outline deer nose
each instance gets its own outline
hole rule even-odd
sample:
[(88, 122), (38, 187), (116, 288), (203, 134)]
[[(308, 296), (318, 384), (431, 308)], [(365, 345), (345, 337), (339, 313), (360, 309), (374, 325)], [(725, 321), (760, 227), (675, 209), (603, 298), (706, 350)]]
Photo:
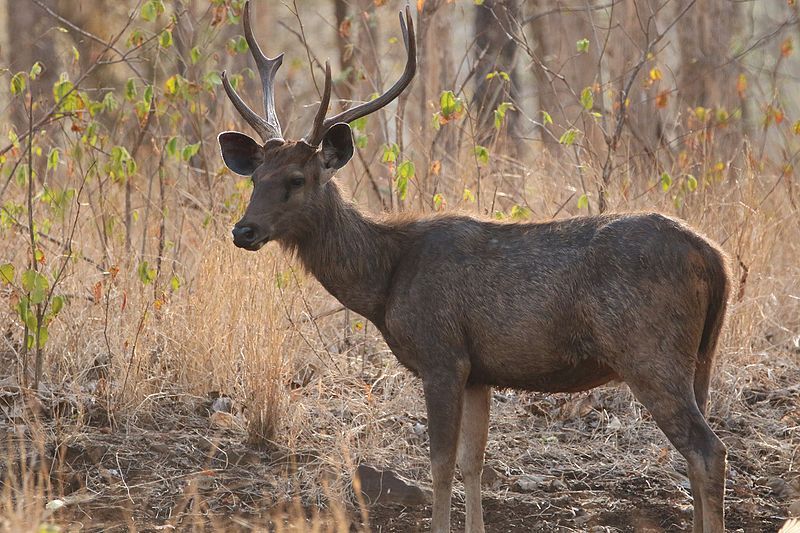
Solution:
[(247, 246), (253, 243), (256, 236), (256, 232), (254, 228), (250, 226), (238, 225), (238, 224), (234, 226), (232, 232), (234, 243), (238, 246)]

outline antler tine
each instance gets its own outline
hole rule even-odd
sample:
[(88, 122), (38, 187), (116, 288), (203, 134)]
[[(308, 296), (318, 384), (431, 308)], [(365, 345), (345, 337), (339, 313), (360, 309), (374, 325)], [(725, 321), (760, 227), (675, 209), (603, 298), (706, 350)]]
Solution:
[(306, 139), (307, 143), (312, 146), (317, 146), (321, 141), (325, 131), (324, 128), (325, 117), (330, 101), (332, 80), (331, 79), (331, 70), (329, 61), (325, 62), (325, 83), (322, 97), (310, 132)]
[[(403, 12), (399, 12), (399, 16), (401, 31), (403, 37), (404, 45), (408, 53), (409, 45), (409, 41), (408, 26), (403, 16)], [(413, 30), (413, 23), (410, 16), (410, 8), (407, 4), (405, 11), (405, 14), (409, 21), (412, 26), (412, 32)]]
[[(225, 70), (221, 75), (223, 86), (229, 98), (232, 102), (239, 113), (253, 128), (257, 132), (264, 142), (272, 138), (276, 137), (274, 130), (267, 122), (250, 108), (241, 98), (232, 87), (228, 79)], [(277, 136), (281, 136), (279, 131)]]
[(315, 126), (312, 131), (316, 135), (310, 136), (309, 143), (316, 146), (327, 131), (334, 125), (341, 122), (347, 123), (374, 112), (388, 104), (400, 95), (413, 79), (416, 71), (416, 45), (414, 28), (410, 7), (406, 6), (404, 19), (402, 11), (399, 15), (401, 28), (407, 53), (407, 62), (403, 73), (391, 88), (375, 99), (353, 107), (323, 121), (320, 129)]
[(243, 15), (243, 24), (245, 37), (260, 75), (263, 91), (265, 118), (265, 122), (267, 126), (271, 130), (271, 138), (282, 138), (282, 134), (280, 124), (275, 110), (274, 97), (274, 81), (275, 75), (283, 60), (283, 54), (280, 54), (274, 58), (268, 58), (261, 50), (253, 34), (251, 24), (251, 10), (250, 1), (245, 3)]

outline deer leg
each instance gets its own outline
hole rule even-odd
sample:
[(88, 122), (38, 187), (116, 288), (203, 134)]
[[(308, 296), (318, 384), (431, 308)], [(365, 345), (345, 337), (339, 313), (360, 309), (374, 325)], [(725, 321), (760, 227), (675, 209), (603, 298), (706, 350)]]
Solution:
[(687, 460), (695, 510), (693, 531), (697, 533), (724, 533), (724, 509), (723, 505), (726, 464), (726, 447), (709, 427), (696, 402), (690, 375), (684, 380), (680, 371), (660, 375), (626, 379), (635, 396), (645, 405), (669, 440)]
[(487, 386), (466, 386), (462, 411), (460, 435), (458, 446), (458, 456), (457, 461), (463, 477), (466, 502), (466, 533), (484, 533), (484, 526), (481, 501), (481, 477), (484, 461), (484, 452), (487, 440), (488, 432), (491, 388)]
[(461, 371), (451, 368), (444, 371), (423, 375), (423, 386), (427, 410), (433, 489), (432, 533), (450, 533), (450, 513), (452, 485), (455, 466), (464, 391), (468, 369), (468, 365), (466, 371)]
[[(707, 405), (709, 384), (711, 376), (712, 362), (709, 358), (698, 360), (695, 367), (694, 384), (694, 394), (697, 406), (701, 414), (705, 418)], [(689, 467), (689, 474), (693, 498), (694, 518), (693, 533), (703, 533), (704, 524), (703, 501), (702, 481), (698, 477), (696, 469)]]

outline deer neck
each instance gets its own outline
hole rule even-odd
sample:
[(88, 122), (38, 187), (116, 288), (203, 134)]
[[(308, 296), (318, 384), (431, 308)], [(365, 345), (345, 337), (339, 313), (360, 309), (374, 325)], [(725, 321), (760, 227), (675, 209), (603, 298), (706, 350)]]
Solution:
[(283, 244), (295, 252), (307, 270), (313, 274), (324, 287), (346, 307), (364, 316), (381, 328), (392, 271), (400, 256), (399, 236), (388, 227), (367, 218), (351, 203), (344, 200), (338, 187), (333, 181), (322, 188), (320, 201), (305, 215), (306, 219), (291, 236), (284, 240)]

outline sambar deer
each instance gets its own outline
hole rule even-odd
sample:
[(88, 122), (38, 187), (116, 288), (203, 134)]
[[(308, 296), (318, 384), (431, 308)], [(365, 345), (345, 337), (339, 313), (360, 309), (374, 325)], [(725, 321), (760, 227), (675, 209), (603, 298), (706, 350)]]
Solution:
[(254, 251), (273, 240), (296, 255), (302, 263), (341, 304), (372, 321), (400, 362), (421, 379), (427, 410), (433, 485), (432, 531), (449, 532), (452, 483), (456, 462), (462, 471), (466, 501), (466, 531), (484, 531), (480, 492), (484, 450), (487, 439), (491, 386), (545, 392), (576, 392), (623, 379), (687, 462), (694, 501), (694, 532), (723, 532), (723, 501), (727, 449), (705, 421), (709, 382), (729, 291), (726, 258), (719, 248), (679, 221), (659, 214), (611, 214), (540, 223), (502, 223), (452, 214), (407, 218), (370, 219), (344, 198), (332, 176), (350, 160), (354, 149), (349, 122), (378, 110), (396, 98), (411, 82), (416, 70), (416, 44), (410, 9), (399, 17), (408, 60), (401, 78), (380, 97), (325, 119), (331, 95), (331, 69), (327, 63), (323, 95), (310, 132), (301, 140), (284, 140), (274, 107), (274, 78), (283, 56), (267, 59), (253, 38), (249, 4), (244, 5), (243, 28), (263, 84), (265, 117), (260, 117), (241, 100), (223, 73), (224, 89), (241, 115), (263, 139), (263, 145), (240, 132), (221, 132), (219, 142), (225, 165), (237, 174), (252, 176), (254, 187), (247, 210), (232, 230), (235, 246)]

